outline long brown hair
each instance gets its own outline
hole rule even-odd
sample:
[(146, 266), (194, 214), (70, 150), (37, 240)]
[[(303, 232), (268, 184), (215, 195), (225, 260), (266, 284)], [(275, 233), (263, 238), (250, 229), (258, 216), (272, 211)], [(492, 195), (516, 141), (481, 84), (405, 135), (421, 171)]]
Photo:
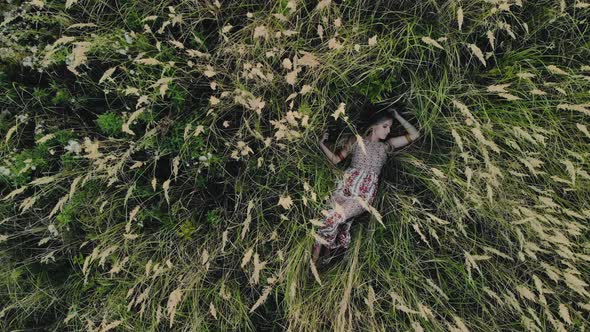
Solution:
[[(358, 122), (359, 123), (356, 127), (356, 132), (363, 137), (368, 137), (371, 127), (376, 124), (389, 119), (394, 120), (393, 112), (397, 109), (390, 106), (386, 107), (381, 107), (369, 102), (365, 102), (360, 107)], [(336, 145), (341, 147), (348, 142), (356, 140), (355, 133), (351, 132), (349, 133), (343, 133), (336, 143)]]
[(387, 109), (383, 109), (372, 113), (365, 123), (361, 128), (360, 132), (363, 137), (368, 137), (370, 130), (374, 125), (382, 122), (388, 120), (394, 120), (393, 109), (388, 107)]

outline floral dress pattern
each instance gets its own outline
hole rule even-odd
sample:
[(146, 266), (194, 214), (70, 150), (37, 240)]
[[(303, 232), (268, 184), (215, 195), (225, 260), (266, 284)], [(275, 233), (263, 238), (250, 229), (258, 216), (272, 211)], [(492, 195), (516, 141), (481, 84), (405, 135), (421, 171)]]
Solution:
[[(372, 204), (375, 198), (378, 186), (378, 178), (382, 167), (386, 162), (389, 149), (389, 144), (381, 141), (374, 142), (364, 139), (366, 155), (356, 141), (351, 147), (351, 152), (352, 158), (350, 166), (345, 170), (343, 178), (339, 181), (335, 190), (328, 202), (329, 210), (321, 221), (323, 225), (318, 228), (318, 235), (328, 243), (326, 246), (331, 249), (340, 248), (348, 248), (350, 241), (350, 229), (353, 217), (357, 216), (366, 211), (357, 198), (362, 197), (368, 204)], [(338, 208), (334, 203), (338, 204), (342, 208)]]

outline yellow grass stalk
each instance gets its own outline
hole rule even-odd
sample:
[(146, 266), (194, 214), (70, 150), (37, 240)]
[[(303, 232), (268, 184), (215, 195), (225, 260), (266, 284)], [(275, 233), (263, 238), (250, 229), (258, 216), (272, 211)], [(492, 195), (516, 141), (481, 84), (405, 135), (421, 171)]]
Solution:
[(280, 198), (279, 196), (279, 200), (277, 204), (278, 205), (282, 206), (284, 209), (289, 210), (290, 208), (293, 204), (293, 202), (291, 198), (288, 194), (283, 194)]
[(245, 253), (242, 259), (242, 260), (240, 265), (242, 269), (243, 268), (247, 265), (251, 258), (253, 253), (253, 247), (250, 247)]
[(564, 303), (560, 303), (559, 306), (559, 313), (562, 319), (569, 325), (570, 325), (573, 323), (570, 316), (569, 311), (567, 307)]
[(105, 71), (101, 77), (98, 82), (100, 84), (104, 81), (110, 78), (114, 72), (116, 70), (117, 66), (110, 68), (109, 69)]
[(590, 110), (585, 107), (587, 106), (583, 105), (575, 105), (563, 103), (558, 105), (557, 104), (557, 109), (573, 110), (576, 111), (583, 113), (587, 115), (590, 115)]
[(213, 318), (217, 320), (217, 312), (215, 307), (213, 303), (211, 302), (210, 301), (209, 310), (210, 314), (214, 317)]
[(262, 304), (265, 302), (272, 289), (272, 287), (270, 286), (265, 286), (265, 287), (262, 294), (257, 301), (251, 308), (249, 311), (249, 313), (251, 313)]
[(260, 273), (261, 270), (265, 267), (266, 263), (265, 261), (260, 261), (258, 252), (257, 254), (256, 252), (254, 255), (254, 270), (250, 279), (250, 283), (257, 284), (259, 283)]
[(547, 66), (547, 68), (551, 73), (561, 75), (568, 75), (568, 73), (554, 65), (551, 65)]
[(320, 63), (318, 59), (313, 53), (301, 51), (301, 53), (304, 55), (300, 58), (295, 57), (297, 66), (301, 65), (302, 66), (307, 66), (311, 68), (317, 67)]
[(485, 68), (486, 66), (486, 62), (483, 53), (480, 48), (476, 45), (471, 43), (468, 43), (467, 45), (471, 51), (479, 60), (484, 66)]
[(243, 240), (245, 236), (245, 235), (249, 229), (249, 226), (252, 219), (251, 212), (252, 208), (254, 207), (254, 203), (251, 199), (248, 203), (246, 215), (246, 218), (243, 224), (243, 226), (241, 234), (241, 239)]
[(174, 318), (177, 308), (178, 304), (181, 302), (183, 293), (181, 289), (179, 288), (178, 288), (171, 293), (170, 294), (167, 303), (167, 311), (169, 316), (170, 322), (169, 328), (170, 327), (171, 328), (173, 324), (174, 320)]
[(412, 225), (414, 230), (420, 235), (421, 240), (427, 244), (430, 248), (430, 245), (423, 233), (422, 233), (418, 224), (416, 223), (415, 223)]
[[(321, 287), (322, 283), (319, 274), (315, 265), (312, 259), (310, 257), (310, 267), (313, 275), (315, 279)], [(294, 294), (294, 292), (293, 290), (291, 294)], [(294, 286), (293, 283), (292, 286)]]
[(486, 35), (490, 44), (490, 45), (492, 48), (492, 50), (495, 50), (495, 37), (493, 32), (489, 30), (486, 33)]
[(368, 306), (372, 316), (374, 316), (374, 304), (376, 301), (376, 297), (375, 292), (371, 285), (369, 285), (368, 288), (367, 296), (364, 300), (364, 301), (367, 305)]
[(460, 151), (464, 151), (462, 138), (461, 137), (458, 133), (453, 127), (451, 130), (452, 135), (456, 142), (459, 147)]
[(321, 10), (328, 7), (331, 3), (331, 0), (320, 0), (315, 8), (317, 10)]
[(469, 332), (469, 330), (466, 326), (463, 321), (459, 316), (453, 315), (453, 320), (454, 318), (455, 323), (459, 329), (460, 332)]
[(505, 93), (509, 91), (504, 90), (512, 84), (510, 83), (506, 83), (508, 84), (491, 85), (487, 87), (487, 91), (489, 92), (500, 93)]
[(36, 143), (41, 144), (55, 137), (55, 135), (54, 133), (50, 133), (50, 134), (45, 135), (37, 140), (36, 139)]
[(165, 198), (168, 204), (170, 204), (170, 199), (168, 191), (170, 186), (171, 179), (167, 179), (162, 185), (162, 189), (164, 190)]
[(525, 286), (524, 285), (520, 285), (516, 287), (517, 292), (519, 293), (522, 298), (525, 298), (533, 302), (536, 302), (536, 298), (534, 294)]

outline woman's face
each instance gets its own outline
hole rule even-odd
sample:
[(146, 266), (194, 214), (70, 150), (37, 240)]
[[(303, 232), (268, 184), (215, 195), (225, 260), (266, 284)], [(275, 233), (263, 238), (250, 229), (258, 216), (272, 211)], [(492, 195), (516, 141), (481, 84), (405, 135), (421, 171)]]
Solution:
[(389, 133), (393, 122), (391, 119), (387, 119), (375, 125), (373, 128), (374, 135), (379, 139), (385, 139)]

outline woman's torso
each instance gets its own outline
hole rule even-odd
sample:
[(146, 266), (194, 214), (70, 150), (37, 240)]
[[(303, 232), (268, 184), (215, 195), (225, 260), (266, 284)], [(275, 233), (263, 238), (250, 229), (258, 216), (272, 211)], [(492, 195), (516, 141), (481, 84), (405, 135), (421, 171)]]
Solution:
[(352, 146), (351, 152), (352, 158), (349, 168), (354, 168), (369, 171), (375, 173), (376, 175), (380, 174), (381, 169), (387, 160), (387, 145), (388, 143), (380, 141), (372, 142), (367, 139), (363, 139), (364, 146), (366, 151), (366, 154), (356, 141)]

